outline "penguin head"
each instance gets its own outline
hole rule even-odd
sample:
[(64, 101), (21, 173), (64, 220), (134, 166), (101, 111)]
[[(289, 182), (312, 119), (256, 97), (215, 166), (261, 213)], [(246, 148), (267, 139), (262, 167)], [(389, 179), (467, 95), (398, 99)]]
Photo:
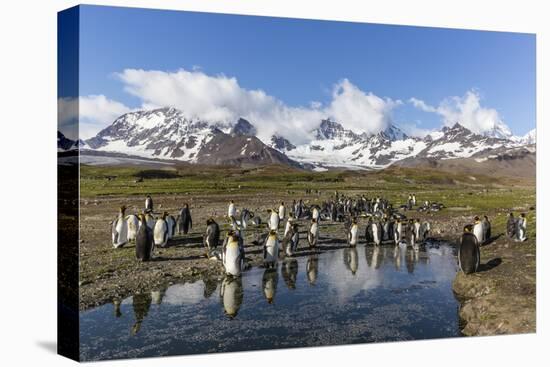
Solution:
[(275, 237), (277, 236), (277, 232), (274, 230), (270, 230), (269, 235), (269, 237)]
[(469, 224), (465, 226), (464, 229), (464, 233), (471, 233), (472, 231), (472, 225)]
[(475, 223), (479, 222), (479, 217), (477, 216), (474, 217), (474, 222), (477, 222)]
[(121, 214), (124, 214), (126, 209), (126, 206), (124, 205), (122, 205), (119, 210)]
[(146, 215), (143, 213), (142, 213), (138, 215), (138, 218), (140, 222), (145, 223), (146, 221)]
[(167, 219), (165, 218), (169, 215), (168, 214), (165, 210), (165, 212), (163, 212), (162, 217), (162, 219)]

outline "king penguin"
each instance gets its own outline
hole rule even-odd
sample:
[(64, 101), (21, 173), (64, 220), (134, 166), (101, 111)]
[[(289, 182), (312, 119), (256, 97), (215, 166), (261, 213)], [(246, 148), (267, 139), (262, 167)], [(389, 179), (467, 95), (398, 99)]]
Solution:
[(226, 275), (229, 275), (237, 277), (241, 275), (241, 273), (244, 268), (244, 260), (245, 256), (244, 251), (244, 246), (240, 246), (240, 239), (238, 235), (232, 232), (229, 236), (223, 247), (222, 252), (223, 253), (222, 260), (225, 270)]
[(153, 248), (153, 234), (150, 228), (146, 224), (146, 219), (144, 214), (140, 214), (140, 221), (139, 228), (137, 232), (136, 241), (136, 259), (143, 261), (147, 261), (152, 258)]
[(178, 226), (179, 234), (187, 234), (190, 229), (192, 229), (192, 219), (191, 214), (188, 203), (185, 203), (179, 214)]
[(479, 244), (476, 236), (472, 232), (472, 225), (468, 225), (464, 227), (464, 232), (461, 239), (461, 242), (458, 249), (458, 257), (459, 267), (463, 273), (470, 274), (476, 272), (479, 266), (480, 260), (480, 255)]
[(296, 223), (291, 226), (291, 228), (284, 237), (282, 243), (282, 249), (286, 257), (287, 256), (293, 256), (296, 251), (298, 246), (299, 238), (298, 226)]
[(357, 245), (359, 237), (358, 233), (359, 229), (358, 228), (357, 219), (353, 218), (351, 226), (348, 232), (348, 244), (350, 247), (354, 247)]
[(308, 231), (307, 237), (309, 244), (310, 248), (314, 248), (317, 245), (319, 233), (318, 224), (316, 220), (312, 218), (311, 224)]
[(272, 230), (277, 231), (279, 226), (279, 217), (278, 213), (274, 210), (270, 209), (268, 209), (268, 216), (269, 229)]
[(153, 201), (150, 195), (148, 195), (146, 196), (145, 205), (145, 213), (152, 213), (153, 211)]
[(283, 201), (280, 205), (278, 211), (279, 220), (282, 221), (283, 221), (286, 215), (286, 208)]
[(204, 246), (207, 253), (207, 257), (209, 257), (212, 250), (216, 249), (218, 246), (220, 238), (220, 231), (219, 226), (213, 218), (209, 218), (206, 222), (206, 230), (203, 239)]
[(171, 215), (167, 215), (165, 221), (166, 219), (167, 227), (167, 239), (169, 240), (173, 238), (175, 236), (176, 222), (175, 218)]
[(119, 248), (125, 245), (128, 241), (128, 224), (125, 217), (125, 213), (126, 207), (122, 206), (119, 210), (119, 214), (117, 218), (112, 222), (112, 243), (115, 248)]
[(271, 230), (266, 238), (263, 249), (263, 258), (264, 266), (276, 268), (278, 260), (279, 252), (279, 242), (277, 237), (277, 233), (275, 230)]
[(475, 216), (474, 219), (473, 233), (476, 237), (478, 242), (480, 245), (484, 243), (485, 239), (484, 238), (484, 230), (483, 225), (480, 220), (478, 216)]
[(375, 246), (379, 246), (381, 242), (381, 236), (380, 225), (377, 221), (373, 221), (371, 225), (372, 229), (372, 238), (375, 245)]
[(396, 221), (394, 228), (394, 237), (395, 245), (399, 245), (400, 241), (401, 243), (402, 235), (402, 223), (400, 219), (398, 218)]
[(168, 240), (168, 225), (166, 219), (168, 213), (164, 212), (161, 218), (158, 218), (155, 224), (153, 232), (154, 240), (154, 246), (166, 247)]
[(136, 239), (137, 232), (139, 227), (139, 220), (137, 215), (131, 214), (126, 217), (126, 220), (128, 224), (128, 241), (135, 241)]

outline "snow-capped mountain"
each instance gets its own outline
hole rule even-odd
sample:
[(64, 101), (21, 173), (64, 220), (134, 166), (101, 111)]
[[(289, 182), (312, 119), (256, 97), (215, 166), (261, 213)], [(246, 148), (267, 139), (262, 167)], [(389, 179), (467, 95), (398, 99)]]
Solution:
[(149, 158), (170, 159), (201, 164), (280, 164), (321, 169), (332, 167), (365, 168), (383, 168), (395, 162), (414, 157), (441, 159), (465, 158), (494, 149), (514, 147), (528, 144), (534, 140), (534, 131), (522, 138), (514, 138), (506, 126), (483, 135), (474, 133), (458, 123), (451, 127), (446, 127), (423, 138), (409, 136), (393, 124), (377, 134), (357, 133), (344, 127), (341, 123), (328, 119), (322, 120), (319, 126), (310, 133), (313, 139), (306, 144), (295, 145), (286, 137), (276, 134), (264, 141), (257, 137), (257, 130), (251, 122), (243, 118), (231, 123), (214, 123), (186, 117), (184, 113), (173, 108), (163, 108), (154, 110), (131, 112), (119, 117), (109, 126), (87, 141), (84, 148), (102, 152), (113, 152)]
[(82, 148), (86, 146), (85, 142), (80, 139), (76, 141), (68, 138), (61, 132), (59, 130), (57, 133), (57, 142), (58, 152), (62, 152), (66, 151), (77, 150), (78, 148)]
[(536, 129), (533, 129), (523, 136), (521, 137), (516, 137), (515, 140), (519, 143), (524, 145), (535, 144), (536, 144)]

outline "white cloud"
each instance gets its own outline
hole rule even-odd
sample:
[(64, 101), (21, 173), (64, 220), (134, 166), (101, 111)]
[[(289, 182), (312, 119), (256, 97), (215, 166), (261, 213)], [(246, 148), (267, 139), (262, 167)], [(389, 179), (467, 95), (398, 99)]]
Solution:
[(474, 90), (466, 91), (465, 96), (454, 96), (446, 98), (436, 107), (428, 105), (424, 101), (414, 98), (408, 100), (417, 108), (426, 112), (431, 112), (439, 114), (442, 118), (443, 125), (451, 126), (458, 122), (475, 133), (486, 133), (497, 132), (496, 135), (504, 136), (511, 135), (510, 130), (500, 117), (496, 109), (481, 106), (481, 97), (478, 92)]
[(391, 119), (391, 110), (402, 102), (381, 98), (371, 93), (366, 94), (345, 78), (333, 86), (332, 100), (326, 106), (314, 100), (306, 107), (292, 107), (259, 89), (251, 90), (241, 87), (236, 78), (223, 75), (208, 75), (199, 70), (190, 71), (182, 69), (175, 72), (169, 72), (150, 70), (127, 69), (115, 75), (124, 83), (125, 90), (142, 101), (142, 107), (147, 108), (170, 106), (180, 109), (188, 116), (212, 122), (233, 122), (243, 116), (256, 126), (261, 138), (268, 138), (275, 133), (281, 134), (296, 144), (305, 142), (311, 138), (310, 132), (319, 125), (322, 119), (331, 117), (346, 127), (361, 132), (376, 133), (388, 126)]
[(96, 135), (99, 131), (113, 122), (118, 117), (130, 111), (130, 108), (119, 102), (109, 99), (103, 95), (89, 95), (87, 96), (82, 96), (78, 98), (78, 104), (76, 98), (60, 98), (58, 101), (58, 119), (60, 126), (60, 130), (70, 131), (66, 135), (72, 138), (76, 138), (73, 133), (77, 130), (73, 128), (78, 118), (79, 124), (79, 134), (81, 139), (86, 139)]

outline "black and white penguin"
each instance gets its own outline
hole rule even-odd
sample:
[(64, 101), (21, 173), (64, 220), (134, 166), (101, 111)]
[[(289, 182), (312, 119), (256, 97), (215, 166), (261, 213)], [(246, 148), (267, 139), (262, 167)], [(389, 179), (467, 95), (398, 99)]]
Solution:
[(398, 218), (396, 221), (394, 228), (394, 237), (395, 245), (399, 245), (399, 244), (402, 240), (403, 226), (401, 220)]
[(284, 232), (283, 237), (286, 237), (288, 233), (291, 229), (295, 220), (293, 213), (291, 212), (289, 215), (286, 223)]
[(372, 240), (375, 246), (379, 246), (381, 242), (381, 226), (379, 222), (375, 221), (373, 221), (371, 225), (372, 231)]
[(277, 268), (267, 268), (264, 272), (262, 279), (262, 288), (263, 294), (269, 304), (271, 304), (274, 302), (276, 294), (278, 281), (278, 273)]
[(473, 233), (476, 237), (480, 245), (484, 243), (485, 242), (483, 225), (480, 220), (478, 216), (475, 216), (474, 218)]
[(155, 246), (166, 247), (168, 240), (168, 225), (166, 219), (168, 213), (164, 211), (162, 217), (158, 218), (153, 229), (154, 243)]
[(287, 256), (293, 256), (297, 250), (299, 241), (299, 235), (298, 224), (294, 223), (291, 228), (284, 237), (282, 243), (282, 247), (283, 253)]
[(155, 226), (156, 220), (153, 216), (152, 214), (148, 213), (145, 214), (146, 220), (146, 225), (153, 231)]
[(525, 213), (521, 213), (520, 216), (517, 221), (517, 231), (516, 229), (517, 235), (517, 240), (522, 242), (526, 240), (527, 238), (527, 219)]
[(209, 257), (212, 250), (216, 249), (218, 246), (220, 238), (220, 231), (219, 226), (213, 218), (209, 218), (206, 222), (206, 230), (203, 238), (203, 242), (205, 249), (207, 253), (207, 257)]
[(390, 240), (390, 222), (386, 219), (388, 218), (384, 218), (382, 222), (382, 233), (381, 240), (382, 242), (386, 242)]
[(488, 218), (489, 217), (485, 215), (483, 221), (482, 221), (484, 229), (484, 235), (485, 241), (487, 241), (491, 239), (491, 224)]
[(137, 215), (131, 214), (126, 217), (126, 219), (128, 226), (128, 241), (135, 241), (136, 239), (137, 233), (139, 226), (140, 223)]
[(147, 195), (145, 201), (145, 213), (152, 213), (153, 211), (153, 201), (150, 195)]
[(356, 218), (353, 218), (351, 226), (348, 232), (348, 245), (351, 247), (355, 247), (359, 241), (359, 230), (357, 220)]
[(286, 208), (283, 201), (281, 203), (278, 210), (279, 221), (283, 221), (286, 215)]
[(288, 288), (292, 290), (296, 289), (296, 285), (298, 270), (298, 260), (290, 258), (284, 260), (282, 264), (281, 270), (282, 276)]
[(232, 218), (236, 218), (236, 213), (237, 213), (235, 205), (233, 200), (230, 200), (228, 207), (228, 214), (227, 214), (229, 218), (234, 217)]
[(311, 214), (312, 219), (314, 219), (318, 222), (320, 217), (320, 213), (318, 208), (317, 206), (313, 206)]
[(236, 233), (232, 232), (227, 238), (224, 244), (222, 251), (222, 263), (223, 263), (226, 275), (229, 275), (237, 277), (241, 275), (241, 273), (244, 268), (244, 259), (245, 257), (244, 248), (241, 244), (240, 238)]
[(246, 208), (241, 211), (241, 220), (240, 225), (242, 229), (247, 229), (248, 225), (248, 222), (253, 218), (254, 214), (247, 209)]
[(468, 225), (464, 227), (464, 232), (461, 239), (461, 242), (458, 249), (458, 259), (459, 267), (463, 273), (468, 274), (476, 272), (479, 266), (480, 262), (480, 256), (479, 243), (476, 236), (472, 232), (472, 225)]
[(365, 231), (365, 237), (367, 246), (373, 242), (372, 223), (373, 224), (372, 218), (369, 218)]
[(423, 242), (426, 241), (429, 235), (430, 229), (431, 231), (431, 226), (429, 222), (426, 221), (422, 223), (420, 230), (420, 236), (419, 240)]
[(279, 217), (278, 213), (274, 210), (270, 209), (268, 209), (268, 224), (269, 230), (272, 230), (277, 231), (279, 226)]
[(176, 231), (176, 222), (175, 218), (171, 215), (167, 215), (166, 218), (167, 227), (168, 231), (167, 232), (167, 236), (168, 240), (172, 239), (175, 235)]
[(119, 248), (125, 245), (128, 241), (128, 224), (125, 217), (126, 206), (120, 207), (118, 216), (113, 220), (112, 225), (112, 243), (115, 248)]
[(308, 258), (306, 266), (306, 271), (308, 282), (312, 286), (316, 284), (316, 282), (318, 274), (318, 256), (316, 255), (312, 255), (308, 257)]
[(407, 242), (407, 246), (412, 247), (416, 244), (416, 237), (415, 224), (413, 220), (409, 218), (409, 222), (406, 227), (405, 234), (405, 241)]
[(263, 252), (263, 258), (264, 266), (268, 267), (276, 267), (277, 265), (279, 254), (279, 242), (277, 236), (277, 232), (271, 229), (264, 243)]
[(147, 261), (151, 259), (153, 254), (154, 246), (153, 233), (151, 229), (147, 226), (146, 222), (146, 218), (144, 214), (141, 214), (139, 220), (140, 222), (136, 237), (136, 259), (143, 261)]
[(506, 232), (508, 237), (511, 238), (511, 239), (516, 237), (517, 227), (516, 219), (515, 218), (513, 214), (514, 213), (509, 213), (509, 214), (506, 227)]
[(223, 279), (220, 289), (220, 298), (222, 302), (224, 313), (231, 319), (235, 318), (237, 315), (241, 305), (242, 305), (244, 295), (241, 277), (236, 277), (228, 276)]
[(419, 220), (417, 219), (415, 219), (413, 224), (413, 228), (415, 237), (415, 242), (416, 242), (420, 241), (422, 236), (421, 231), (421, 224)]
[(189, 230), (192, 229), (192, 219), (191, 214), (188, 203), (185, 203), (182, 209), (181, 209), (179, 213), (178, 224), (178, 231), (180, 235), (184, 234), (188, 234)]
[(310, 248), (312, 248), (316, 246), (318, 241), (319, 234), (319, 230), (317, 221), (314, 219), (312, 219), (307, 235), (307, 237)]

